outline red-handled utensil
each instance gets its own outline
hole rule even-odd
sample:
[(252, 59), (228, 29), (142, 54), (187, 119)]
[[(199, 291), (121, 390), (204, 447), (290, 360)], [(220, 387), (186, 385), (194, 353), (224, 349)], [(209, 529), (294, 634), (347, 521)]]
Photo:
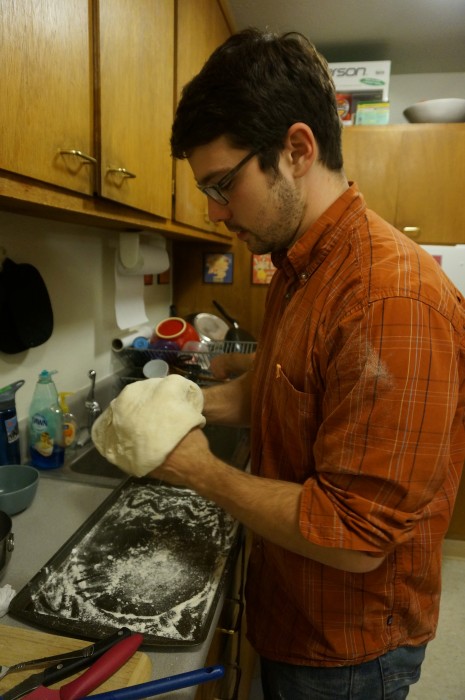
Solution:
[(23, 697), (29, 700), (76, 700), (87, 695), (98, 687), (130, 659), (142, 643), (144, 637), (140, 634), (135, 634), (119, 642), (113, 647), (98, 658), (87, 671), (71, 682), (56, 690), (41, 686)]
[[(47, 668), (62, 662), (81, 659), (82, 658), (95, 659), (113, 646), (118, 641), (133, 634), (128, 628), (124, 627), (115, 633), (99, 641), (88, 645), (83, 648), (50, 656), (27, 660), (16, 663), (12, 666), (0, 665), (0, 680), (8, 674), (21, 671), (30, 668), (43, 667)], [(39, 685), (49, 685), (55, 681), (47, 682), (48, 676), (44, 673), (43, 681), (36, 684)], [(26, 692), (30, 692), (35, 688), (32, 685)], [(90, 665), (91, 659), (88, 665)]]

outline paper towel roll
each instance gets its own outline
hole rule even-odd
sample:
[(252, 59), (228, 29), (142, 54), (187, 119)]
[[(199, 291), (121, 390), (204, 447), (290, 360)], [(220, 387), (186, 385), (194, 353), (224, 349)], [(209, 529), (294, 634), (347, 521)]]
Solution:
[(129, 335), (117, 337), (112, 340), (112, 349), (116, 352), (120, 352), (129, 347), (131, 347), (134, 341), (137, 337), (141, 337), (150, 338), (152, 334), (152, 328), (148, 325), (142, 327), (133, 333), (129, 334)]
[(169, 268), (169, 260), (165, 240), (161, 237), (155, 238), (149, 242), (139, 243), (138, 234), (131, 234), (138, 248), (137, 262), (133, 267), (128, 267), (122, 264), (119, 249), (116, 250), (115, 259), (115, 312), (117, 324), (120, 329), (132, 329), (149, 322), (145, 311), (144, 294), (144, 275), (149, 274), (155, 275), (165, 271)]

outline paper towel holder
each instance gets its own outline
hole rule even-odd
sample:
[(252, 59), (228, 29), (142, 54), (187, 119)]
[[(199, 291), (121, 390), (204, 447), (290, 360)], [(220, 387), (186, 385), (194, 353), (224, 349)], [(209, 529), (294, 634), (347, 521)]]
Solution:
[(125, 268), (132, 269), (138, 265), (139, 257), (140, 238), (138, 232), (120, 232), (119, 237), (119, 258), (121, 263)]

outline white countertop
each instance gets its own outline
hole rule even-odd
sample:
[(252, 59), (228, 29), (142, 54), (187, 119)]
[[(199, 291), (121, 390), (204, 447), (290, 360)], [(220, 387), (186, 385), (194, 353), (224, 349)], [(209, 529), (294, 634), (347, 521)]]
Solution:
[[(17, 593), (31, 579), (105, 499), (110, 494), (111, 489), (49, 478), (40, 478), (37, 494), (30, 508), (12, 517), (15, 546), (10, 562), (0, 582), (0, 586), (10, 584)], [(203, 667), (222, 606), (223, 597), (216, 609), (208, 636), (203, 644), (182, 649), (162, 647), (141, 647), (141, 651), (148, 655), (152, 663), (152, 678), (156, 679), (197, 669)], [(192, 700), (196, 693), (196, 687), (163, 694), (157, 697), (173, 700)], [(7, 615), (0, 619), (0, 624), (32, 629), (36, 629)]]

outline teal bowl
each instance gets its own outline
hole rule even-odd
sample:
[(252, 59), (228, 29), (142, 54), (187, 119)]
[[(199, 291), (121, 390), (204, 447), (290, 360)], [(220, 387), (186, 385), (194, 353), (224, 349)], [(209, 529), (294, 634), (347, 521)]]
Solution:
[(39, 474), (38, 470), (31, 466), (25, 465), (0, 465), (0, 510), (11, 516), (22, 511), (30, 506), (35, 496), (37, 490), (39, 478)]

